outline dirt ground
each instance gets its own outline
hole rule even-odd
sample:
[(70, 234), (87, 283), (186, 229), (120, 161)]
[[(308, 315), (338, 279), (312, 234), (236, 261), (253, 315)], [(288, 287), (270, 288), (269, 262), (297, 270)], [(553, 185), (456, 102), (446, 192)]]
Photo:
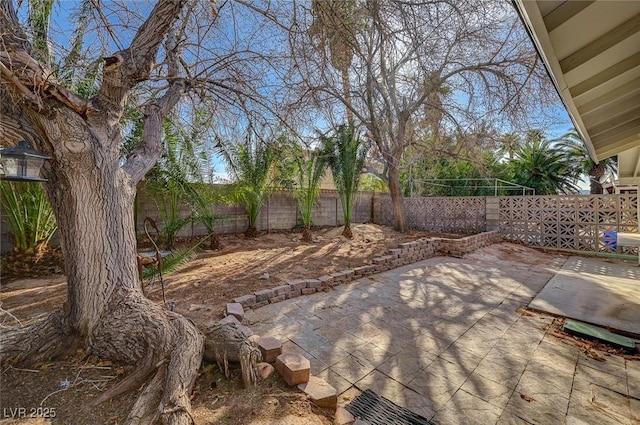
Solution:
[[(166, 300), (175, 302), (175, 310), (199, 323), (220, 319), (226, 302), (259, 289), (273, 287), (292, 279), (317, 277), (330, 273), (370, 263), (371, 259), (404, 242), (427, 236), (461, 237), (457, 235), (416, 232), (400, 234), (387, 227), (361, 223), (353, 228), (354, 237), (351, 241), (340, 236), (342, 227), (316, 230), (314, 243), (303, 243), (299, 233), (270, 233), (248, 240), (236, 235), (221, 237), (222, 249), (216, 252), (202, 251), (196, 258), (165, 278)], [(88, 355), (81, 350), (64, 358), (22, 369), (9, 367), (2, 370), (0, 385), (0, 423), (63, 424), (122, 424), (135, 399), (135, 394), (123, 395), (94, 408), (89, 402), (124, 377), (130, 369)], [(294, 424), (332, 424), (331, 414), (315, 407), (296, 390), (288, 388), (275, 374), (260, 383), (256, 388), (242, 389), (238, 370), (228, 381), (214, 365), (204, 365), (193, 392), (194, 418), (197, 424), (257, 425)], [(44, 316), (63, 304), (66, 297), (66, 281), (64, 275), (50, 275), (42, 278), (4, 280), (0, 290), (0, 326), (14, 325), (18, 319), (22, 324)], [(153, 301), (162, 302), (161, 286), (157, 281), (145, 283), (148, 295)], [(28, 417), (14, 422), (15, 416)]]

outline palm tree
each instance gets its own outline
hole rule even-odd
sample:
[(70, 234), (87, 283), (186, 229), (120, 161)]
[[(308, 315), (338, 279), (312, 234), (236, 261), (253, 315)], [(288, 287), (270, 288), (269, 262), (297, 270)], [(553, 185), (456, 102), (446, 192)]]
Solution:
[(587, 147), (579, 133), (574, 129), (563, 135), (558, 141), (558, 146), (562, 148), (570, 159), (580, 170), (584, 174), (589, 175), (590, 187), (590, 194), (603, 194), (603, 188), (600, 180), (606, 173), (615, 174), (617, 169), (617, 162), (616, 157), (605, 158), (596, 164), (590, 156)]
[(514, 178), (517, 183), (535, 188), (537, 195), (546, 195), (562, 193), (574, 193), (579, 191), (577, 184), (581, 172), (560, 147), (554, 145), (552, 141), (546, 140), (540, 131), (534, 130), (528, 133), (525, 142), (515, 150), (515, 159), (509, 162), (514, 171)]
[(297, 184), (293, 192), (301, 212), (304, 228), (302, 236), (302, 240), (306, 242), (311, 242), (312, 238), (310, 229), (312, 221), (312, 210), (316, 199), (320, 191), (320, 182), (328, 165), (322, 151), (318, 149), (309, 151), (301, 149), (299, 145), (294, 148), (293, 157), (296, 170)]
[(323, 150), (327, 158), (340, 199), (343, 210), (345, 225), (342, 235), (348, 238), (353, 237), (350, 223), (354, 204), (355, 197), (357, 193), (361, 175), (365, 162), (366, 157), (370, 148), (370, 144), (362, 140), (356, 136), (354, 128), (342, 125), (338, 129), (334, 137), (321, 136), (321, 141), (323, 146)]
[(234, 192), (239, 202), (246, 206), (248, 215), (248, 226), (245, 232), (246, 237), (254, 239), (257, 235), (257, 219), (261, 208), (270, 193), (270, 189), (273, 169), (276, 163), (277, 157), (275, 149), (264, 140), (254, 137), (249, 129), (243, 143), (233, 146), (222, 147), (222, 153), (230, 169), (236, 180)]
[(501, 145), (499, 149), (500, 153), (507, 154), (509, 160), (513, 160), (515, 155), (515, 151), (517, 150), (520, 143), (520, 140), (516, 134), (512, 133), (505, 133), (501, 139)]
[(314, 19), (309, 32), (311, 36), (317, 39), (318, 43), (316, 48), (323, 55), (328, 55), (332, 66), (340, 72), (345, 100), (347, 121), (350, 126), (354, 126), (354, 116), (350, 108), (352, 103), (349, 76), (349, 68), (353, 60), (356, 43), (356, 25), (357, 3), (353, 0), (312, 0), (312, 11)]

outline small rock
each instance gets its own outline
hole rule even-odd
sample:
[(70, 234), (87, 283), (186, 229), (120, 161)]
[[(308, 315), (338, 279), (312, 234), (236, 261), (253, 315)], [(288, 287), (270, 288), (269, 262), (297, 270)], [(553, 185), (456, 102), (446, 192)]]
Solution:
[(259, 346), (259, 341), (261, 337), (259, 335), (253, 334), (255, 335), (251, 335), (248, 339), (251, 344), (257, 347)]
[(274, 368), (271, 364), (263, 362), (256, 364), (258, 372), (258, 373), (262, 379), (266, 379), (267, 378), (273, 373), (275, 369)]
[(269, 277), (269, 273), (264, 273), (263, 275), (259, 277), (259, 279), (264, 280), (268, 280), (270, 276)]

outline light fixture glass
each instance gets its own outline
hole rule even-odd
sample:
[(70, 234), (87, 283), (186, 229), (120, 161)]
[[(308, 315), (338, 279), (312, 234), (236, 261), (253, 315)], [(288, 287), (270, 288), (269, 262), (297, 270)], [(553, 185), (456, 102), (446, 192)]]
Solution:
[(45, 179), (40, 178), (40, 170), (45, 161), (51, 158), (40, 153), (29, 147), (27, 141), (21, 141), (18, 145), (11, 147), (0, 149), (0, 168), (2, 173), (0, 179), (4, 180), (21, 181), (47, 181)]

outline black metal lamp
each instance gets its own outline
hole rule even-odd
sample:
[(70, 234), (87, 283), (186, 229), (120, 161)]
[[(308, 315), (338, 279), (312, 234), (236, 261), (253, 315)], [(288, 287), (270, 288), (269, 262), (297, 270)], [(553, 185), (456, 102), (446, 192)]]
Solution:
[(40, 178), (40, 170), (45, 161), (51, 158), (30, 148), (27, 142), (23, 140), (16, 146), (0, 149), (0, 165), (2, 174), (0, 179), (4, 180), (19, 181), (46, 181), (48, 180)]

